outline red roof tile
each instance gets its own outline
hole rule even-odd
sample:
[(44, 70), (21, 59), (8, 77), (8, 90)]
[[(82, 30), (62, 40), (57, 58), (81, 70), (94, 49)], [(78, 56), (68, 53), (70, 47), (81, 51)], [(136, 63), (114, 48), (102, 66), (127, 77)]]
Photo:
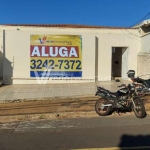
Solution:
[(67, 24), (3, 24), (1, 25), (10, 26), (20, 26), (35, 27), (53, 27), (68, 28), (101, 28), (116, 29), (132, 29), (134, 28), (122, 27), (117, 27), (103, 26), (97, 26), (85, 25), (81, 25)]

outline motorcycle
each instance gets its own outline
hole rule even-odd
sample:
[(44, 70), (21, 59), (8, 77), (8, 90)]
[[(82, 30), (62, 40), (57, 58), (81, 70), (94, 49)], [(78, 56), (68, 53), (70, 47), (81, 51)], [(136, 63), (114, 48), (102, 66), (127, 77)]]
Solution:
[[(100, 99), (96, 101), (95, 105), (95, 109), (96, 113), (100, 116), (104, 116), (109, 115), (111, 111), (115, 111), (115, 110), (119, 112), (120, 111), (131, 111), (133, 110), (136, 117), (139, 118), (144, 118), (146, 114), (145, 109), (144, 103), (143, 102), (139, 96), (138, 96), (134, 85), (132, 83), (127, 85), (123, 84), (117, 87), (121, 88), (116, 92), (112, 92), (102, 87), (97, 87), (97, 91), (95, 95), (101, 97)], [(118, 79), (116, 79), (116, 82), (122, 82)]]
[(142, 97), (146, 95), (147, 93), (150, 94), (150, 79), (148, 79), (146, 80), (138, 77), (134, 77), (135, 75), (135, 71), (133, 70), (129, 70), (127, 73), (128, 77), (133, 81), (133, 83), (135, 86), (139, 96)]

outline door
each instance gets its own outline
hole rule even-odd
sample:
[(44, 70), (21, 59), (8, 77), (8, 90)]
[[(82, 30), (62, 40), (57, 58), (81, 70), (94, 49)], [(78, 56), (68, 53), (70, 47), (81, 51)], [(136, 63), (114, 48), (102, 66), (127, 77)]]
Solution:
[(112, 50), (112, 72), (111, 70), (112, 73), (111, 74), (113, 78), (117, 77), (121, 77), (122, 65), (122, 48), (120, 47), (113, 47)]
[(128, 67), (128, 48), (122, 48), (122, 78), (127, 79), (125, 78), (129, 78), (127, 77)]

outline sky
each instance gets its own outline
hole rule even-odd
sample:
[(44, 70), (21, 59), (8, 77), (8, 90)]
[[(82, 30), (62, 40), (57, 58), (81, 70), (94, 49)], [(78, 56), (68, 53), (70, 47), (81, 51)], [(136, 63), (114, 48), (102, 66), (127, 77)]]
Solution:
[[(150, 12), (150, 0), (0, 0), (0, 24), (71, 24), (88, 25), (105, 26), (128, 27), (132, 26), (140, 20), (147, 14)], [(150, 15), (149, 15), (144, 19), (149, 19)]]

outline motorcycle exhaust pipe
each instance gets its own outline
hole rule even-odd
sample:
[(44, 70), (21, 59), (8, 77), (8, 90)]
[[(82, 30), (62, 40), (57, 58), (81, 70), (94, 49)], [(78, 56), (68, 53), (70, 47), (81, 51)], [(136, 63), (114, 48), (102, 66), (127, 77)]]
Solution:
[(101, 104), (100, 108), (103, 109), (104, 109), (104, 107), (108, 106), (109, 107), (113, 105), (111, 104)]
[(112, 106), (112, 104), (101, 104), (102, 107), (108, 106)]

